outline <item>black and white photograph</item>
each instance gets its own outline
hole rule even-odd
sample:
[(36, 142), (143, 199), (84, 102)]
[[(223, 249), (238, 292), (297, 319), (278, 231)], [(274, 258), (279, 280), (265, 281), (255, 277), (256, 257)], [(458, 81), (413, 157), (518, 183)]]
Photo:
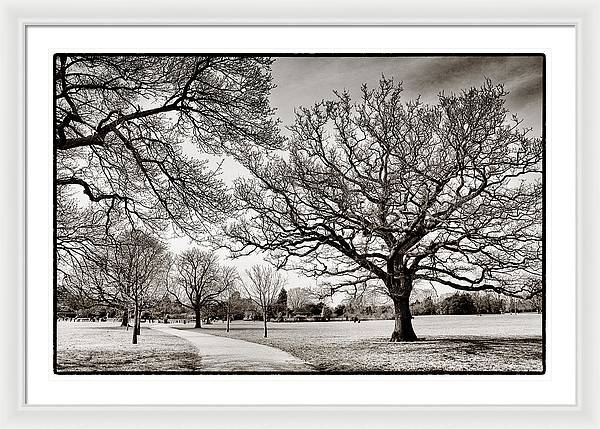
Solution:
[(54, 225), (53, 362), (55, 375), (166, 374), (206, 375), (211, 374), (416, 374), (518, 374), (535, 376), (546, 373), (546, 194), (545, 189), (546, 57), (540, 53), (398, 54), (333, 53), (239, 54), (116, 53), (58, 53), (53, 56)]

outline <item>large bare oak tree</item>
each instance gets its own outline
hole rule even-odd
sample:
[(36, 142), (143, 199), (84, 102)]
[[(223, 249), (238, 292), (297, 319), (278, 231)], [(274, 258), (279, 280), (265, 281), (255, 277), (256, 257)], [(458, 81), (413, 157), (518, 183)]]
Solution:
[(465, 291), (491, 290), (513, 296), (528, 297), (541, 293), (542, 257), (542, 187), (541, 178), (543, 143), (540, 138), (531, 138), (516, 116), (510, 115), (505, 105), (507, 93), (502, 86), (486, 81), (481, 87), (467, 89), (459, 93), (440, 94), (438, 104), (427, 105), (418, 100), (404, 102), (401, 96), (403, 87), (384, 77), (375, 89), (362, 88), (360, 101), (353, 102), (348, 92), (337, 93), (333, 100), (320, 102), (309, 108), (299, 108), (284, 151), (275, 153), (256, 149), (241, 160), (255, 177), (238, 179), (235, 196), (245, 214), (227, 229), (238, 256), (259, 250), (269, 252), (277, 266), (300, 270), (311, 275), (331, 278), (331, 288), (365, 283), (383, 287), (393, 302), (395, 310), (395, 326), (391, 341), (410, 341), (418, 339), (412, 327), (409, 299), (415, 284), (442, 285)]

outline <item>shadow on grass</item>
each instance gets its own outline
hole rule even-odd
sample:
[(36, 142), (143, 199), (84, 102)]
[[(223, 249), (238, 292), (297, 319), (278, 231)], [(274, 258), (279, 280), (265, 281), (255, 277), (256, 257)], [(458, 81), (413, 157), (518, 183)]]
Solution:
[(430, 374), (453, 373), (459, 374), (480, 373), (526, 373), (539, 374), (543, 372), (543, 346), (541, 337), (519, 337), (442, 336), (426, 337), (414, 342), (389, 342), (389, 337), (372, 337), (352, 338), (328, 335), (324, 332), (313, 332), (300, 335), (297, 330), (290, 336), (281, 331), (271, 330), (268, 338), (263, 338), (256, 333), (257, 329), (241, 329), (237, 328), (229, 333), (219, 329), (204, 329), (203, 333), (234, 338), (267, 345), (286, 351), (314, 366), (318, 372), (329, 373), (391, 373), (402, 374), (415, 373)]

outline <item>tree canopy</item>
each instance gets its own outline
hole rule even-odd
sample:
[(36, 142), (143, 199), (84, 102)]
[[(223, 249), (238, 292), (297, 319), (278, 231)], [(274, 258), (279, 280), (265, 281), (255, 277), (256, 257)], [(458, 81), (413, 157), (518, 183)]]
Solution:
[(246, 271), (248, 281), (241, 284), (248, 298), (262, 311), (264, 333), (264, 337), (267, 338), (267, 321), (269, 311), (276, 302), (279, 293), (285, 286), (286, 280), (280, 273), (269, 266), (256, 264)]
[(197, 248), (192, 248), (182, 252), (175, 260), (173, 274), (168, 284), (167, 290), (177, 303), (184, 307), (194, 311), (196, 327), (201, 327), (201, 311), (210, 305), (216, 303), (218, 298), (235, 282), (235, 272), (229, 267), (221, 267), (217, 255), (211, 251), (204, 251)]
[(155, 231), (170, 227), (195, 239), (210, 231), (210, 226), (222, 220), (231, 210), (231, 201), (219, 176), (220, 166), (192, 155), (196, 151), (212, 154), (244, 151), (249, 144), (277, 147), (279, 140), (268, 99), (272, 87), (270, 71), (271, 59), (259, 57), (108, 55), (78, 55), (56, 54), (54, 71), (55, 105), (54, 130), (59, 240), (64, 245), (60, 254), (71, 252), (81, 238), (66, 234), (70, 223), (81, 214), (68, 204), (80, 196), (90, 201), (94, 227), (107, 234), (112, 226), (125, 223)]

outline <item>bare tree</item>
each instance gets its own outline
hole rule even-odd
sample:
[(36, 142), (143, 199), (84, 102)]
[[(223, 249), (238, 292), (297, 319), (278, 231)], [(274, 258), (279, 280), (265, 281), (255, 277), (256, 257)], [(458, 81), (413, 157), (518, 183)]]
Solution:
[(311, 295), (309, 290), (305, 288), (292, 288), (294, 289), (289, 289), (287, 297), (287, 307), (293, 311), (296, 312), (300, 310), (307, 304), (311, 301)]
[[(160, 270), (165, 268), (164, 247), (161, 243), (137, 231), (121, 234), (112, 240), (101, 245), (86, 243), (85, 248), (80, 249), (73, 255), (68, 254), (70, 263), (65, 265), (66, 270), (59, 269), (59, 279), (57, 283), (57, 296), (59, 301), (80, 309), (104, 306), (120, 309), (123, 313), (122, 326), (129, 327), (129, 317), (134, 314), (137, 306), (140, 311), (153, 307), (155, 299), (163, 296), (159, 290), (160, 278)], [(143, 261), (141, 257), (143, 253), (149, 253), (154, 261)], [(139, 322), (134, 324), (139, 334)], [(157, 268), (157, 272), (149, 272)], [(147, 274), (151, 278), (144, 278)], [(153, 250), (154, 245), (159, 247)]]
[(226, 332), (230, 332), (231, 313), (235, 304), (236, 298), (239, 294), (238, 287), (240, 282), (240, 278), (236, 268), (232, 266), (223, 266), (220, 271), (220, 279), (223, 289), (222, 295), (225, 307), (226, 315)]
[[(132, 313), (134, 322), (132, 343), (136, 345), (140, 331), (141, 315), (143, 311), (154, 307), (165, 294), (163, 286), (167, 268), (168, 256), (165, 245), (156, 239), (140, 231), (130, 231), (117, 237), (113, 245), (104, 247), (95, 262), (98, 266), (103, 279), (98, 281), (94, 291), (100, 301), (126, 309), (128, 319)], [(89, 270), (87, 276), (97, 271)]]
[(312, 276), (331, 276), (333, 289), (366, 282), (384, 290), (395, 304), (395, 327), (390, 341), (410, 341), (418, 339), (412, 327), (409, 299), (415, 283), (439, 284), (466, 291), (490, 290), (513, 296), (525, 297), (541, 293), (540, 283), (529, 279), (541, 279), (542, 251), (542, 188), (541, 177), (543, 146), (541, 139), (528, 137), (529, 129), (522, 129), (520, 120), (505, 109), (506, 90), (488, 81), (480, 88), (471, 88), (456, 94), (440, 94), (438, 105), (425, 105), (419, 99), (405, 103), (401, 99), (402, 86), (384, 77), (375, 90), (363, 86), (361, 100), (353, 104), (348, 92), (336, 93), (335, 100), (318, 103), (313, 108), (298, 108), (284, 154), (256, 151), (242, 161), (255, 177), (238, 179), (234, 195), (247, 213), (227, 230), (233, 241), (232, 250), (238, 255), (267, 250), (277, 266), (300, 270)]
[(207, 306), (217, 302), (217, 298), (221, 295), (229, 284), (222, 281), (220, 268), (216, 254), (211, 251), (202, 251), (197, 248), (193, 248), (182, 252), (176, 259), (174, 275), (167, 285), (167, 292), (182, 306), (195, 312), (195, 328), (201, 328), (201, 320), (202, 310)]
[(262, 312), (264, 331), (264, 337), (267, 338), (267, 323), (269, 310), (276, 300), (280, 290), (285, 286), (285, 280), (281, 274), (269, 266), (255, 265), (246, 271), (249, 280), (248, 284), (244, 283), (243, 286), (248, 296), (258, 307)]
[[(80, 55), (56, 54), (54, 67), (55, 109), (54, 116), (57, 200), (72, 199), (62, 189), (87, 199), (94, 210), (94, 225), (104, 227), (107, 233), (117, 219), (153, 231), (171, 228), (195, 238), (207, 232), (208, 226), (220, 221), (230, 208), (230, 199), (219, 177), (220, 167), (211, 167), (209, 162), (190, 155), (194, 148), (213, 154), (243, 150), (251, 143), (277, 146), (279, 140), (267, 97), (272, 87), (270, 69), (271, 59), (259, 57), (244, 57), (109, 55)], [(59, 230), (63, 229), (72, 207), (67, 209), (66, 216), (58, 216)], [(70, 234), (60, 234), (60, 243), (65, 246), (72, 242)]]

